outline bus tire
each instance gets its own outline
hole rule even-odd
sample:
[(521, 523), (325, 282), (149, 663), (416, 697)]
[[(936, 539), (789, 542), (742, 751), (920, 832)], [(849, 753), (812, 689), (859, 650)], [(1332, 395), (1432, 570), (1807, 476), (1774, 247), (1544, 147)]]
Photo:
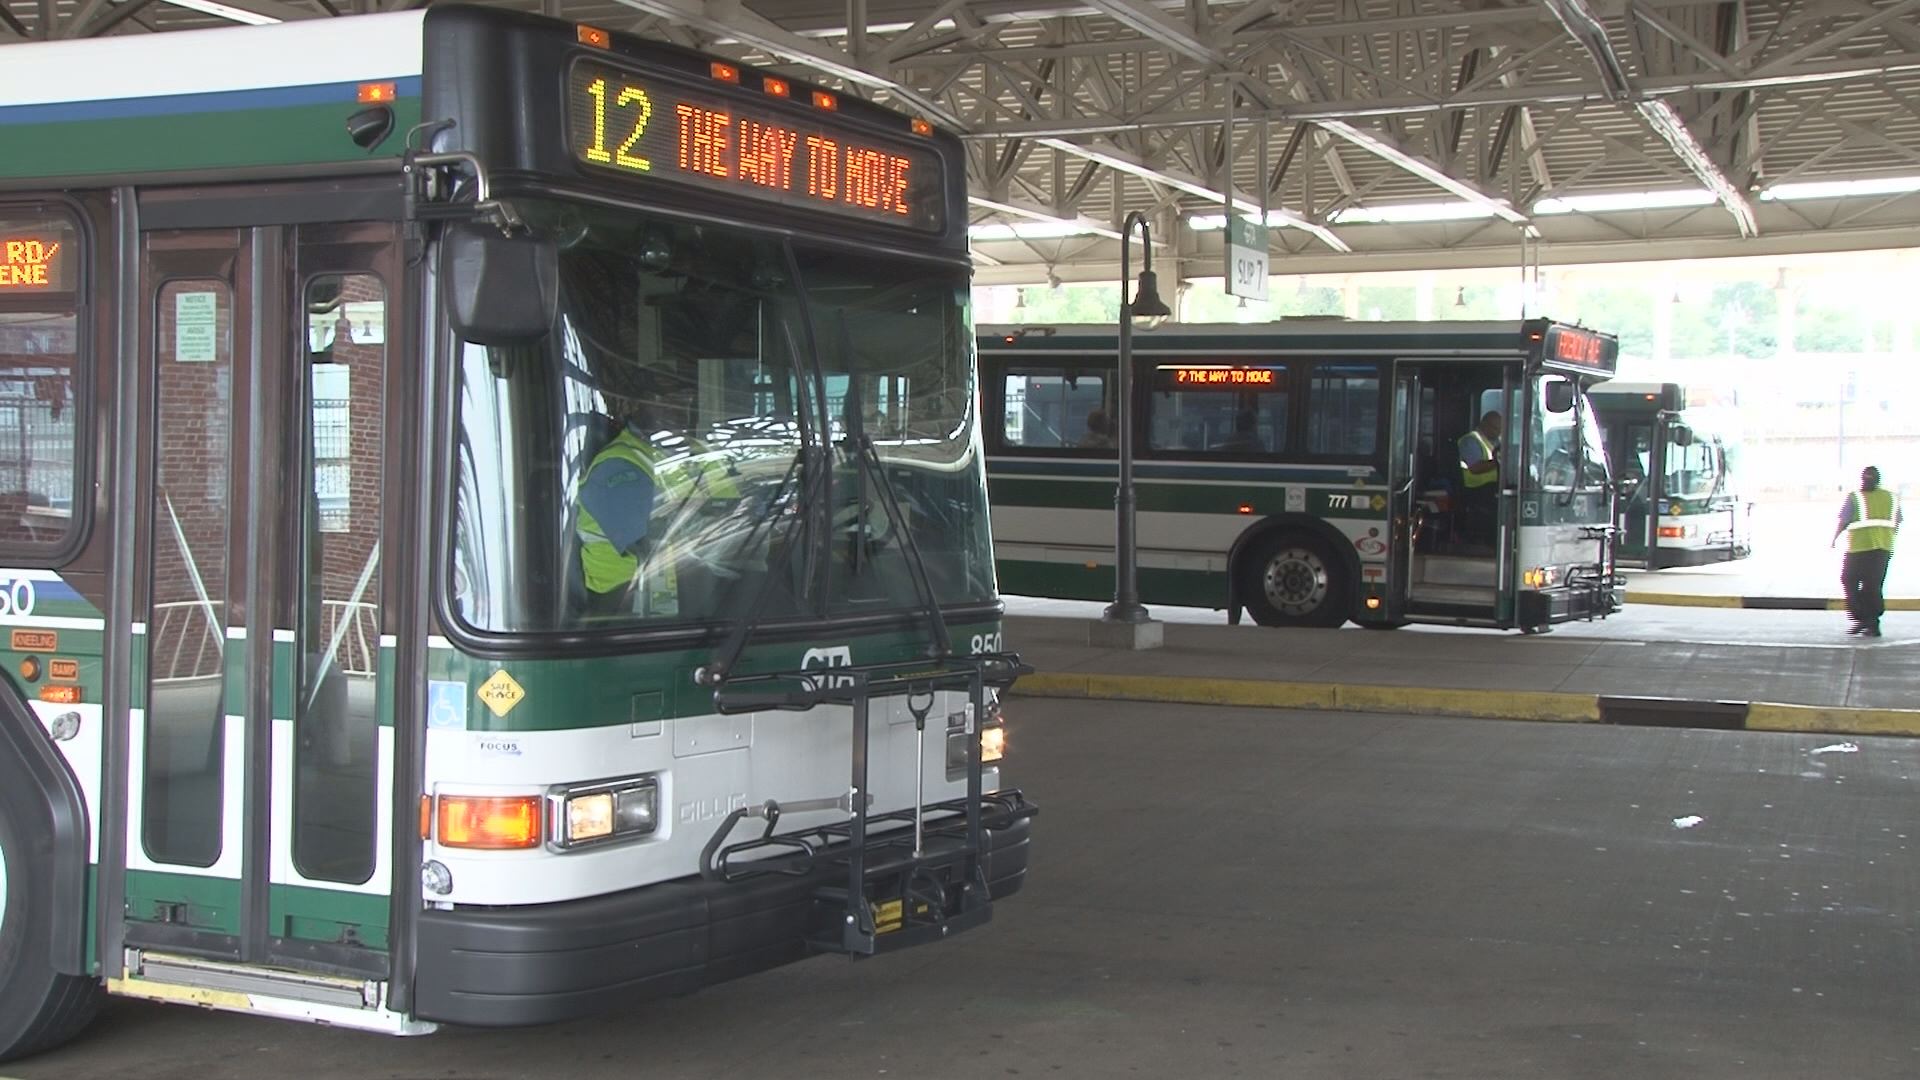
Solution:
[(1249, 547), (1237, 572), (1241, 574), (1240, 592), (1246, 608), (1257, 624), (1270, 627), (1335, 628), (1346, 622), (1351, 610), (1351, 590), (1347, 568), (1321, 541), (1300, 533), (1284, 532), (1260, 540)]
[(56, 973), (47, 947), (54, 917), (51, 892), (43, 885), (51, 878), (47, 853), (34, 850), (19, 803), (0, 791), (0, 1063), (26, 1057), (57, 1047), (77, 1035), (95, 1017), (102, 993), (96, 979)]

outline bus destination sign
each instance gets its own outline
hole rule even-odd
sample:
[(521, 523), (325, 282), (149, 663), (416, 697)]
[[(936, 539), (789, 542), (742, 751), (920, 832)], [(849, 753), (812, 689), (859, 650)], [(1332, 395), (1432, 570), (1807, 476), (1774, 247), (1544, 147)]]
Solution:
[(1160, 368), (1173, 388), (1243, 390), (1274, 386), (1277, 381), (1276, 369), (1215, 366), (1169, 366)]
[(17, 234), (0, 229), (0, 295), (61, 291), (66, 290), (66, 269), (71, 248), (62, 234), (54, 233)]
[(937, 233), (945, 227), (945, 210), (940, 155), (930, 147), (878, 139), (825, 122), (833, 113), (816, 105), (820, 120), (755, 102), (689, 91), (678, 83), (583, 60), (575, 65), (570, 78), (569, 140), (574, 159), (591, 168), (632, 177), (650, 178), (803, 209)]
[(1547, 361), (1611, 373), (1617, 367), (1617, 343), (1607, 336), (1581, 328), (1555, 325), (1547, 328), (1542, 345), (1542, 355)]

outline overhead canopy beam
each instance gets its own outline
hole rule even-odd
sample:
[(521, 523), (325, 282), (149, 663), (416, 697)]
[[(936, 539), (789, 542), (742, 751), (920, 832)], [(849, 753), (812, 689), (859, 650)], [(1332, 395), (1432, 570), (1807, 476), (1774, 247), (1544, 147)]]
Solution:
[(1358, 127), (1345, 121), (1333, 120), (1319, 122), (1323, 129), (1427, 181), (1516, 225), (1527, 225), (1530, 218), (1505, 199), (1489, 194), (1470, 182), (1451, 175), (1437, 165), (1404, 149), (1385, 134)]
[(711, 36), (727, 38), (805, 66), (850, 83), (881, 90), (958, 133), (967, 131), (967, 124), (932, 97), (899, 80), (869, 68), (847, 54), (788, 31), (745, 8), (738, 0), (619, 0), (627, 6), (675, 21)]
[[(1181, 191), (1212, 203), (1231, 206), (1240, 212), (1258, 215), (1261, 208), (1257, 202), (1240, 193), (1219, 190), (1194, 175), (1178, 169), (1152, 166), (1116, 148), (1088, 146), (1059, 139), (1041, 139), (1040, 143), (1058, 151), (1082, 157), (1112, 169)], [(1346, 252), (1352, 249), (1332, 229), (1292, 211), (1271, 207), (1267, 212), (1270, 219), (1307, 232), (1337, 251)]]
[(320, 17), (320, 12), (273, 0), (161, 0), (170, 5), (247, 25), (268, 25)]
[(1599, 17), (1584, 0), (1542, 0), (1568, 33), (1588, 52), (1611, 99), (1626, 104), (1667, 144), (1674, 154), (1732, 215), (1743, 238), (1757, 235), (1758, 225), (1753, 209), (1746, 196), (1692, 134), (1681, 115), (1665, 100), (1650, 100), (1638, 95)]
[(1086, 5), (1129, 27), (1145, 37), (1189, 58), (1216, 68), (1228, 67), (1228, 59), (1223, 52), (1188, 28), (1142, 0), (1086, 0)]
[(1098, 235), (1115, 240), (1124, 239), (1121, 232), (1084, 216), (1067, 217), (1052, 213), (1040, 208), (1014, 202), (969, 194), (967, 200), (969, 204), (983, 209), (1042, 223), (1072, 227), (1089, 234)]

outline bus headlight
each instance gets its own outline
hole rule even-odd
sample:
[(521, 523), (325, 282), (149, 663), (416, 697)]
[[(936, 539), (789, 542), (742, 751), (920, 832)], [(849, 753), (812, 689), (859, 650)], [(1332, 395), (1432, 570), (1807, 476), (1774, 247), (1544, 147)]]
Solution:
[(658, 784), (653, 775), (550, 790), (549, 795), (553, 824), (552, 847), (563, 850), (642, 837), (653, 834), (657, 827)]
[[(999, 762), (1004, 756), (1006, 745), (1006, 735), (1002, 716), (996, 704), (989, 707), (987, 721), (980, 726), (978, 735), (982, 762), (988, 764)], [(957, 712), (949, 716), (946, 757), (947, 768), (951, 772), (965, 770), (968, 762), (967, 725), (965, 712)]]

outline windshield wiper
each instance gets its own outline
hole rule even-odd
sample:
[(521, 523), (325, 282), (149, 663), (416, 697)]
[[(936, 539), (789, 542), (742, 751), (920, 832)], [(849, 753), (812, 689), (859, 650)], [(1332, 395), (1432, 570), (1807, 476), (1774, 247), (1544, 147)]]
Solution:
[[(856, 463), (857, 534), (850, 546), (850, 568), (857, 574), (859, 554), (864, 545), (869, 512), (867, 486), (870, 477), (881, 496), (881, 504), (891, 524), (891, 534), (897, 538), (930, 631), (934, 657), (943, 658), (952, 654), (950, 635), (926, 569), (925, 563), (876, 447), (866, 428), (865, 407), (859, 378), (850, 376), (844, 408), (847, 418), (848, 438)], [(837, 329), (843, 355), (852, 357), (852, 344), (844, 308), (837, 310)], [(847, 367), (850, 373), (854, 365), (849, 361)]]
[[(900, 547), (930, 628), (934, 657), (941, 658), (952, 655), (951, 639), (923, 559), (876, 446), (866, 429), (863, 404), (859, 399), (858, 380), (852, 380), (848, 392), (848, 439), (855, 457), (858, 515), (855, 525), (857, 532), (850, 557), (855, 573), (858, 568), (859, 551), (864, 545), (867, 514), (867, 483), (870, 476), (881, 497), (881, 505), (891, 524), (891, 533), (900, 539)], [(844, 340), (845, 330), (843, 311), (841, 330)]]

